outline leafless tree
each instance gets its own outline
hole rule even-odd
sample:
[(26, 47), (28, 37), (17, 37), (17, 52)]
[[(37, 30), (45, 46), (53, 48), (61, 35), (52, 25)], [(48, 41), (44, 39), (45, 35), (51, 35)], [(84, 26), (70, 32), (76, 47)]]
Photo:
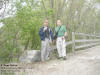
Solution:
[(3, 10), (0, 14), (1, 19), (3, 17), (4, 17), (5, 12), (7, 5), (7, 3), (10, 1), (8, 0), (0, 0), (0, 12), (3, 8)]

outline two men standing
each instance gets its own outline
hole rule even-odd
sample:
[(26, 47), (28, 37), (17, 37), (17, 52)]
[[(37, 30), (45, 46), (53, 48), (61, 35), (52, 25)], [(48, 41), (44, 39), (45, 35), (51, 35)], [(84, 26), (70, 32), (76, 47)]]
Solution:
[[(50, 43), (52, 43), (54, 39), (53, 36), (52, 30), (51, 29), (48, 25), (48, 20), (45, 20), (44, 22), (44, 26), (40, 28), (39, 33), (41, 40), (41, 61), (44, 61), (49, 59), (50, 52), (51, 50)], [(66, 27), (65, 26), (61, 24), (61, 20), (57, 20), (57, 27), (55, 29), (55, 33), (57, 33), (56, 43), (57, 49), (59, 55), (59, 59), (62, 58), (65, 60), (66, 60), (66, 49), (65, 38), (67, 34), (66, 31)]]

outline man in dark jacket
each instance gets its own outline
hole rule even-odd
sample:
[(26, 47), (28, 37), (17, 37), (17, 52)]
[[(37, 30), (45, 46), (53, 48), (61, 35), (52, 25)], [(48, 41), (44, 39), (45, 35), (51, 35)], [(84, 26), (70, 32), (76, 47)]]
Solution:
[(50, 44), (51, 42), (52, 44), (53, 36), (52, 31), (50, 27), (48, 25), (48, 20), (45, 20), (44, 23), (43, 27), (40, 28), (39, 33), (41, 41), (41, 61), (44, 61), (49, 59), (50, 49), (51, 51)]

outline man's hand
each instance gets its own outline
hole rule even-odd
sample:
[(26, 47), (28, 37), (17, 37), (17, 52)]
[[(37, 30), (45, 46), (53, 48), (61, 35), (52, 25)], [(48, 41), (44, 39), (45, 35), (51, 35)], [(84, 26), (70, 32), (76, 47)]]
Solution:
[(55, 40), (53, 40), (52, 42), (54, 45), (55, 41)]
[(53, 39), (52, 44), (55, 44), (56, 42), (56, 40), (54, 40)]
[(45, 26), (43, 31), (45, 32), (47, 30), (47, 26), (46, 28)]
[(63, 41), (65, 38), (65, 36), (63, 36), (62, 39)]

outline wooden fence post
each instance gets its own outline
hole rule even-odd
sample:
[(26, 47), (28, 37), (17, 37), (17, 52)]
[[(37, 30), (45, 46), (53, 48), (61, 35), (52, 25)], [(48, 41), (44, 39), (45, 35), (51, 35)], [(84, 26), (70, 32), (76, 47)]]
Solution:
[(75, 34), (76, 33), (72, 32), (72, 51), (74, 54), (75, 50)]
[[(86, 40), (87, 38), (85, 34), (83, 34), (83, 39)], [(83, 43), (86, 44), (86, 42)]]

